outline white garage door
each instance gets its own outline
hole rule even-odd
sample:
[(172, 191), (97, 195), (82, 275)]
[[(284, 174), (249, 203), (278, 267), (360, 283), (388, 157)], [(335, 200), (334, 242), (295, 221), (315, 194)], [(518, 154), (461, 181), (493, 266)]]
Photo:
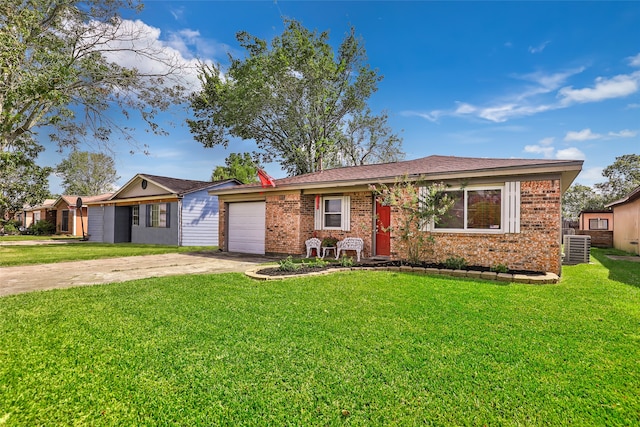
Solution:
[(239, 203), (229, 203), (228, 222), (228, 251), (235, 252), (261, 254), (265, 254), (265, 202), (239, 202)]

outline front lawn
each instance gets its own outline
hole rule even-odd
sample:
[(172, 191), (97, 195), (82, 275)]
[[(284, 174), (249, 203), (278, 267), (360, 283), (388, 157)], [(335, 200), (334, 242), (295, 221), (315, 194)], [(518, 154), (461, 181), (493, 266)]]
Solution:
[(0, 266), (11, 266), (33, 264), (41, 264), (70, 261), (88, 260), (106, 258), (173, 253), (179, 253), (201, 251), (213, 251), (218, 247), (185, 247), (158, 245), (133, 244), (129, 243), (115, 244), (84, 242), (72, 242), (63, 244), (45, 244), (0, 246)]
[(36, 236), (36, 235), (4, 235), (0, 237), (0, 242), (28, 241), (56, 240), (80, 240), (80, 237), (75, 236), (63, 235)]
[[(273, 282), (255, 282), (239, 274), (181, 276), (44, 292), (0, 298), (0, 424), (13, 425), (423, 425), (638, 425), (640, 421), (640, 284), (637, 280), (640, 263), (602, 265), (598, 260), (604, 253), (598, 250), (594, 264), (565, 267), (561, 284), (541, 286), (521, 285), (385, 272), (359, 271)], [(633, 270), (635, 275), (617, 273), (620, 268)]]

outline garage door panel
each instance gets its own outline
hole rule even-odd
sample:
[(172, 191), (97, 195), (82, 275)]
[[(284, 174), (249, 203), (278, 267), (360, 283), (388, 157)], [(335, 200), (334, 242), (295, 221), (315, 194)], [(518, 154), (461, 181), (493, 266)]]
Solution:
[(229, 204), (228, 227), (228, 250), (232, 252), (263, 254), (265, 253), (265, 202), (239, 202)]

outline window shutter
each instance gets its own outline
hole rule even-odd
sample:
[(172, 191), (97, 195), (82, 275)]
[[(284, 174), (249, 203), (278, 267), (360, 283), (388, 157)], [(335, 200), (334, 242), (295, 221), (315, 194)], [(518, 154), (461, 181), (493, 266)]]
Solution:
[(318, 203), (314, 201), (314, 230), (322, 230), (323, 221), (322, 221), (324, 201), (321, 197)]
[(504, 209), (505, 226), (504, 228), (506, 233), (520, 233), (520, 192), (521, 190), (520, 181), (505, 182)]
[[(419, 187), (418, 190), (418, 207), (421, 212), (425, 207), (425, 199), (427, 192), (427, 188), (425, 187)], [(431, 223), (434, 221), (422, 221), (422, 224), (420, 224), (420, 230), (423, 231), (431, 231)]]
[(166, 203), (166, 228), (170, 228), (170, 211), (171, 203)]
[(342, 231), (350, 231), (350, 196), (343, 196), (341, 205), (342, 207), (342, 228), (341, 226)]
[(145, 205), (146, 209), (145, 210), (145, 227), (150, 227), (151, 221), (150, 222), (151, 216), (151, 205)]

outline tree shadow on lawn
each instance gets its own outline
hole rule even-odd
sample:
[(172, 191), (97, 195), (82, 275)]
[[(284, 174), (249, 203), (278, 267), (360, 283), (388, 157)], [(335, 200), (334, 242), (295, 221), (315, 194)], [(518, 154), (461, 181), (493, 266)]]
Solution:
[(591, 255), (603, 265), (609, 272), (609, 279), (640, 288), (640, 262), (624, 260), (615, 260), (608, 257), (607, 255), (628, 255), (612, 249), (602, 249), (592, 248)]

